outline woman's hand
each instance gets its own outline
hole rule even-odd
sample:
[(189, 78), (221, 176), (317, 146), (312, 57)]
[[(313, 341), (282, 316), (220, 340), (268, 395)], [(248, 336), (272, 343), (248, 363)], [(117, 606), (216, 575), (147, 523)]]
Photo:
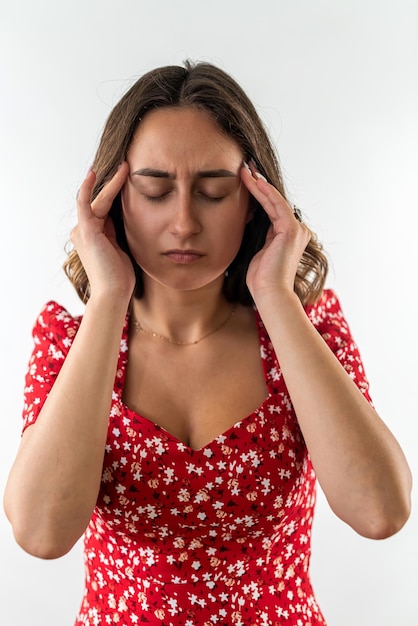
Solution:
[[(85, 531), (97, 501), (103, 468), (103, 459), (109, 423), (109, 414), (127, 309), (135, 283), (134, 271), (130, 259), (117, 245), (113, 224), (108, 214), (114, 200), (125, 182), (129, 169), (127, 163), (123, 163), (117, 172), (92, 203), (91, 196), (95, 181), (95, 172), (89, 172), (78, 193), (78, 222), (70, 237), (79, 255), (90, 282), (92, 296), (86, 305), (81, 322), (68, 353), (59, 357), (55, 372), (51, 372), (45, 381), (46, 387), (51, 386), (36, 422), (24, 432), (17, 457), (10, 474), (5, 495), (5, 506), (19, 544), (29, 553), (42, 558), (56, 558), (66, 554)], [(55, 466), (59, 457), (59, 472)]]
[(270, 219), (271, 223), (263, 248), (255, 255), (250, 263), (247, 274), (247, 285), (255, 301), (258, 297), (271, 294), (277, 296), (280, 291), (294, 292), (294, 282), (299, 262), (311, 236), (308, 228), (296, 218), (292, 209), (277, 189), (267, 182), (257, 171), (254, 165), (250, 163), (249, 169), (243, 165), (241, 175), (244, 183), (250, 192), (263, 207)]
[(109, 213), (113, 202), (125, 183), (129, 170), (128, 164), (123, 162), (114, 176), (103, 188), (95, 199), (91, 202), (92, 191), (96, 180), (95, 173), (90, 171), (80, 187), (77, 200), (78, 212), (78, 222), (71, 233), (71, 240), (80, 258), (89, 280), (92, 295), (97, 293), (110, 292), (125, 294), (130, 298), (135, 285), (135, 276), (133, 267), (130, 259), (118, 246), (114, 225)]

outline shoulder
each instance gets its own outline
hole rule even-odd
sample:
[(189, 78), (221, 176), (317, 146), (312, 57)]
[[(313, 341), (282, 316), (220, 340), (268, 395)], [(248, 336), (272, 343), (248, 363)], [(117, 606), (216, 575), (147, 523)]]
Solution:
[(324, 289), (318, 301), (313, 304), (305, 306), (305, 310), (308, 316), (314, 325), (318, 325), (324, 320), (330, 317), (342, 316), (342, 310), (340, 302), (334, 290), (330, 289)]
[(340, 301), (333, 289), (325, 289), (317, 302), (311, 305), (306, 306), (305, 309), (307, 315), (315, 327), (322, 333), (323, 328), (330, 327), (338, 328), (343, 332), (348, 332), (348, 325), (344, 315)]
[(364, 368), (358, 347), (353, 337), (348, 323), (345, 317), (339, 300), (334, 291), (330, 289), (326, 289), (317, 303), (306, 308), (306, 312), (312, 323), (333, 352), (349, 375), (369, 402), (371, 403), (371, 399), (369, 393), (369, 385)]
[(61, 343), (66, 344), (71, 343), (80, 325), (82, 316), (73, 316), (61, 305), (54, 301), (49, 301), (44, 305), (39, 314), (34, 325), (32, 332), (33, 337), (36, 343), (41, 341), (47, 339), (54, 343)]
[(23, 429), (35, 422), (46, 398), (59, 372), (71, 346), (81, 321), (81, 317), (74, 317), (62, 306), (54, 301), (49, 301), (43, 307), (38, 315), (32, 330), (34, 344), (25, 379), (23, 416), (24, 420)]
[(344, 315), (340, 301), (333, 289), (325, 289), (320, 298), (315, 304), (305, 307), (306, 314), (312, 323), (328, 344), (334, 351), (343, 345), (352, 341), (349, 325)]

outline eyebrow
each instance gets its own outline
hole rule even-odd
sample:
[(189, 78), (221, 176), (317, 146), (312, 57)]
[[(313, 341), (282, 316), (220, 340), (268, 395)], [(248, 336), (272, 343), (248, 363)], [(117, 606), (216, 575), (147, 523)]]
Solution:
[[(173, 180), (176, 179), (175, 174), (160, 170), (152, 168), (143, 168), (133, 172), (133, 175), (137, 175), (144, 176), (167, 179)], [(235, 173), (229, 170), (225, 169), (217, 169), (213, 170), (200, 171), (195, 174), (196, 178), (209, 178), (232, 177), (236, 177)]]

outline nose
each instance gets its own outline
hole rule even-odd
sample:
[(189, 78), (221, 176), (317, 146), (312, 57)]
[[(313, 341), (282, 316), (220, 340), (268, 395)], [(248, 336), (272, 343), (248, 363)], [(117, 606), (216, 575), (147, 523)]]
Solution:
[(181, 239), (186, 239), (201, 232), (201, 225), (198, 219), (193, 203), (192, 193), (186, 192), (179, 194), (176, 202), (174, 202), (173, 213), (170, 222), (169, 229), (170, 233)]

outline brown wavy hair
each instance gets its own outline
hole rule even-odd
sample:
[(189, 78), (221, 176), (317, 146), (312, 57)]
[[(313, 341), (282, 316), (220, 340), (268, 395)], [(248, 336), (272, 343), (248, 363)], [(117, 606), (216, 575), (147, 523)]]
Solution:
[[(130, 88), (113, 109), (105, 125), (93, 165), (96, 176), (96, 183), (92, 193), (92, 201), (125, 159), (136, 130), (147, 112), (168, 107), (194, 107), (209, 113), (221, 130), (241, 147), (246, 159), (254, 159), (260, 172), (286, 197), (283, 179), (278, 159), (267, 132), (255, 108), (243, 90), (231, 76), (212, 64), (186, 61), (183, 66), (168, 66), (155, 69), (145, 74)], [(253, 303), (246, 283), (247, 268), (254, 255), (263, 247), (270, 222), (267, 214), (254, 197), (250, 196), (253, 219), (246, 225), (240, 249), (228, 269), (224, 283), (224, 295), (230, 301), (248, 305)], [(293, 288), (305, 306), (318, 300), (322, 292), (328, 268), (327, 258), (315, 234), (311, 230), (311, 238), (300, 261)], [(83, 302), (87, 302), (90, 295), (90, 287), (87, 275), (75, 249), (71, 249), (64, 264), (64, 270)], [(142, 270), (131, 256), (126, 239), (122, 214), (121, 198), (119, 193), (112, 206), (110, 213), (115, 225), (119, 245), (131, 258), (136, 274), (136, 284), (134, 296), (140, 298), (143, 293)]]

